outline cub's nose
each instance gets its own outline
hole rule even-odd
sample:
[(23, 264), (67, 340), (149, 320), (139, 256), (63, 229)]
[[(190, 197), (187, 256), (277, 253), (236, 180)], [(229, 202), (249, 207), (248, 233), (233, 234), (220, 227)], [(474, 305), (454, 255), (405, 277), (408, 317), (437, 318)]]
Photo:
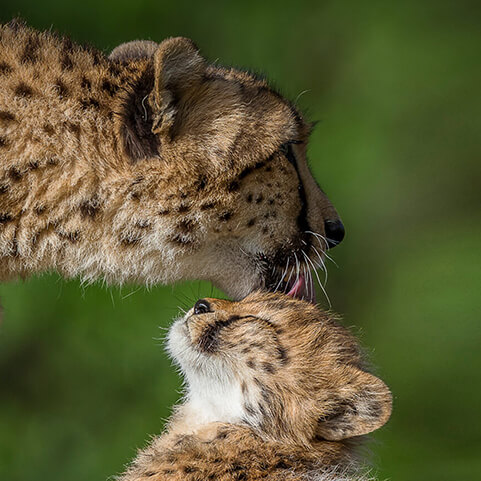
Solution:
[(340, 220), (326, 220), (324, 224), (325, 230), (325, 234), (328, 245), (328, 248), (332, 248), (339, 244), (343, 239), (345, 235), (345, 230), (343, 224)]

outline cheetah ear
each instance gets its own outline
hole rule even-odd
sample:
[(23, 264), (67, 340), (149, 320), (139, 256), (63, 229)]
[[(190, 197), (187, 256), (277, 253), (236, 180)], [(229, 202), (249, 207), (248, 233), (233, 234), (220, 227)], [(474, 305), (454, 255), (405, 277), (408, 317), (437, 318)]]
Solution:
[(108, 58), (113, 61), (126, 62), (134, 60), (148, 59), (152, 57), (160, 44), (155, 42), (146, 40), (134, 40), (136, 41), (127, 42), (120, 45), (113, 49)]
[(379, 379), (373, 375), (355, 368), (348, 368), (347, 377), (348, 381), (333, 395), (323, 404), (325, 408), (319, 419), (316, 434), (327, 440), (335, 441), (370, 433), (384, 425), (389, 419), (392, 408), (392, 396), (388, 387)]
[(152, 133), (157, 134), (167, 134), (172, 126), (174, 121), (178, 102), (187, 91), (201, 81), (206, 68), (206, 62), (193, 42), (189, 39), (181, 37), (165, 39), (159, 46), (154, 55), (154, 89), (149, 99), (153, 113)]

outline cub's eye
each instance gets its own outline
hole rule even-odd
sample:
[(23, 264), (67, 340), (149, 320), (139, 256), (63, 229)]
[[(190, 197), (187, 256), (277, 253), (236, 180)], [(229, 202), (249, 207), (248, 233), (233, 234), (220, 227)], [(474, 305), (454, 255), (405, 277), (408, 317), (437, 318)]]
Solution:
[(200, 299), (195, 303), (194, 308), (194, 314), (197, 315), (206, 313), (211, 312), (211, 307), (209, 303), (205, 300), (204, 299)]

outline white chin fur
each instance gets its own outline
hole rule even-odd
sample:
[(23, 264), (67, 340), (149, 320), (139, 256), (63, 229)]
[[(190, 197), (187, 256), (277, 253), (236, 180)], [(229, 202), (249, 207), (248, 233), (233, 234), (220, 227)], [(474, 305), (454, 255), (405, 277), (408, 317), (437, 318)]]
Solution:
[(180, 318), (173, 323), (168, 336), (167, 349), (173, 359), (179, 366), (185, 378), (187, 386), (186, 399), (184, 407), (193, 424), (197, 426), (212, 422), (238, 423), (247, 418), (244, 405), (245, 401), (241, 388), (239, 379), (234, 374), (229, 364), (218, 356), (204, 354), (192, 346), (184, 318)]

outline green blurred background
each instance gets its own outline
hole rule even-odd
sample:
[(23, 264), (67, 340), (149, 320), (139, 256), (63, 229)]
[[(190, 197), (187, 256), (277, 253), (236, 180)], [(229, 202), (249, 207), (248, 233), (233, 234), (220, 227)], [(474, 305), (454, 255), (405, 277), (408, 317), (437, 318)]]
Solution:
[[(264, 72), (286, 95), (297, 102), (312, 120), (320, 120), (311, 138), (309, 156), (314, 174), (339, 209), (347, 229), (346, 241), (331, 253), (340, 268), (331, 265), (328, 290), (334, 309), (342, 313), (362, 339), (379, 373), (395, 394), (392, 420), (375, 437), (373, 456), (380, 479), (473, 480), (481, 476), (480, 232), (481, 126), (481, 10), (479, 2), (401, 1), (194, 2), (151, 0), (103, 2), (88, 0), (76, 3), (51, 0), (1, 0), (0, 22), (19, 14), (37, 29), (53, 28), (107, 52), (121, 42), (137, 38), (159, 39), (178, 34), (193, 38), (210, 60)], [(54, 275), (0, 286), (5, 313), (0, 330), (0, 479), (7, 481), (103, 480), (122, 469), (151, 434), (158, 433), (178, 396), (181, 383), (163, 352), (161, 340), (179, 305), (189, 306), (199, 296), (211, 294), (211, 286), (199, 283), (153, 289), (84, 287), (77, 281), (65, 282)]]

